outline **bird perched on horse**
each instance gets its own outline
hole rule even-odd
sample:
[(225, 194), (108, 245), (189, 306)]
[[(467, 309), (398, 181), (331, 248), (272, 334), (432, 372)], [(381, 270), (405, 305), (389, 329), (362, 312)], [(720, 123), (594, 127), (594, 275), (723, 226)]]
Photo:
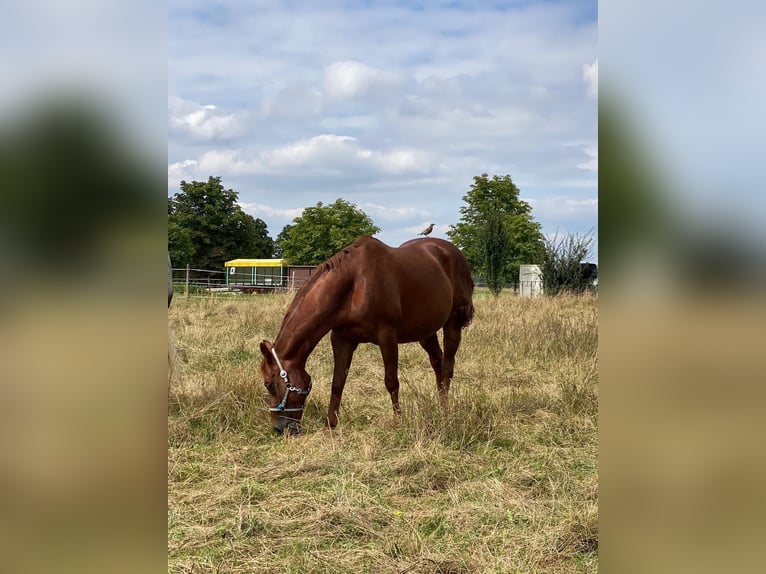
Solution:
[(427, 236), (433, 231), (434, 225), (432, 222), (428, 227), (427, 227), (421, 232), (417, 235)]

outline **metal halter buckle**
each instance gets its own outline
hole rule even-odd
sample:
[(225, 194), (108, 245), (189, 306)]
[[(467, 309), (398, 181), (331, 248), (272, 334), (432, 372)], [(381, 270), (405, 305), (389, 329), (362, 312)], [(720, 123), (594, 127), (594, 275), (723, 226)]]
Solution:
[(300, 412), (304, 410), (305, 404), (305, 398), (304, 403), (301, 407), (288, 408), (285, 406), (290, 392), (294, 392), (300, 395), (308, 396), (312, 387), (311, 382), (306, 390), (300, 389), (289, 384), (288, 375), (281, 363), (274, 348), (272, 347), (271, 352), (280, 370), (279, 374), (285, 383), (286, 387), (284, 397), (276, 407), (269, 407), (269, 412)]

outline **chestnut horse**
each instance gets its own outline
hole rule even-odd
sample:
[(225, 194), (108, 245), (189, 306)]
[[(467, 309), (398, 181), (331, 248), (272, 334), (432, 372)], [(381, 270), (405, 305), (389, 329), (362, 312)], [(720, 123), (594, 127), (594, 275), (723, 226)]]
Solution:
[[(438, 391), (445, 404), (454, 369), (454, 359), (461, 340), (461, 329), (468, 325), (474, 314), (472, 299), (473, 283), (469, 266), (464, 256), (453, 244), (441, 239), (425, 238), (408, 241), (397, 248), (392, 248), (371, 237), (364, 236), (320, 265), (296, 295), (286, 314), (274, 343), (264, 340), (259, 344), (262, 354), (261, 371), (267, 391), (272, 427), (281, 434), (287, 426), (292, 434), (299, 432), (305, 402), (311, 389), (311, 378), (305, 370), (307, 358), (322, 338), (330, 331), (334, 362), (334, 371), (326, 425), (336, 428), (341, 398), (354, 352), (360, 343), (373, 343), (380, 347), (384, 363), (385, 383), (395, 412), (399, 413), (398, 344), (417, 341), (427, 352), (436, 377)], [(436, 334), (443, 329), (444, 347), (443, 353)]]

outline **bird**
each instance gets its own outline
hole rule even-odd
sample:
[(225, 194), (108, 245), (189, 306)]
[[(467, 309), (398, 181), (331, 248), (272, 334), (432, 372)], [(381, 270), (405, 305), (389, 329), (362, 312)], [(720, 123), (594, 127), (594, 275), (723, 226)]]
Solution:
[(419, 235), (427, 236), (433, 231), (434, 225), (432, 222), (428, 227), (426, 227), (423, 231), (418, 234)]

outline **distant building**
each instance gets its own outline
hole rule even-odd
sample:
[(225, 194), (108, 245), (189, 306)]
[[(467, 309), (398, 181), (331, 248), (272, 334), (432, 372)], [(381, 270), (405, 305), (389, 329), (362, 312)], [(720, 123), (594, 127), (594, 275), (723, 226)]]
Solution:
[(543, 286), (542, 273), (539, 265), (526, 264), (528, 265), (520, 265), (519, 274), (519, 290), (518, 292), (520, 296), (538, 296), (543, 294)]
[(300, 289), (303, 285), (317, 268), (319, 266), (313, 265), (289, 265), (286, 267), (287, 273), (287, 280), (288, 288), (295, 289)]
[(262, 292), (281, 289), (299, 289), (314, 271), (317, 266), (293, 265), (287, 265), (284, 259), (235, 259), (225, 262), (226, 285), (231, 289), (236, 289), (246, 292), (251, 292), (255, 291)]

